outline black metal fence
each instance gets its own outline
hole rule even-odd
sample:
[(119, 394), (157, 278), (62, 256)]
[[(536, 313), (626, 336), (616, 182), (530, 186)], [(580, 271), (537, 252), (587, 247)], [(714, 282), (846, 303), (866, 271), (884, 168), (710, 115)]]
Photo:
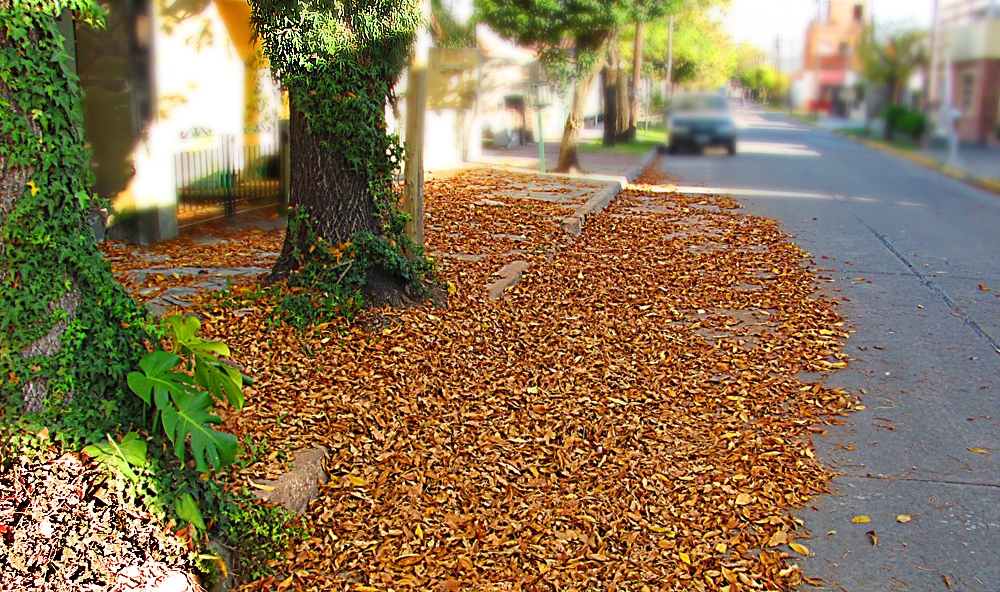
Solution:
[(180, 217), (185, 218), (202, 214), (210, 215), (216, 210), (227, 216), (234, 215), (240, 210), (279, 202), (282, 186), (280, 157), (277, 142), (269, 146), (245, 145), (238, 150), (233, 136), (223, 136), (220, 147), (179, 153), (175, 157), (175, 186), (177, 190)]

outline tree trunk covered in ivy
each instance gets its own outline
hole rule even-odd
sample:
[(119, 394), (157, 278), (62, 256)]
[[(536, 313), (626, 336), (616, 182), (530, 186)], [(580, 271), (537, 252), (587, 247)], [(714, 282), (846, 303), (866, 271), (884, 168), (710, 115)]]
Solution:
[(330, 151), (327, 146), (337, 139), (319, 130), (311, 132), (306, 117), (293, 102), (290, 106), (290, 146), (291, 150), (290, 207), (294, 212), (308, 216), (310, 223), (291, 223), (282, 251), (272, 270), (271, 281), (283, 279), (298, 268), (303, 254), (307, 254), (317, 235), (330, 245), (337, 246), (348, 242), (355, 233), (364, 232), (379, 234), (381, 229), (379, 212), (368, 190), (371, 176), (354, 171), (341, 151)]
[(118, 420), (101, 400), (114, 403), (125, 387), (125, 377), (141, 355), (143, 313), (114, 279), (109, 266), (98, 249), (87, 221), (89, 209), (102, 205), (88, 192), (89, 156), (84, 147), (80, 92), (75, 75), (68, 68), (64, 42), (58, 31), (56, 18), (65, 7), (86, 18), (94, 12), (88, 0), (52, 0), (37, 4), (0, 0), (0, 125), (0, 396), (0, 404), (27, 412), (46, 412), (45, 418), (58, 410), (75, 412), (78, 428), (101, 430), (100, 419), (113, 423)]
[(289, 280), (290, 285), (310, 287), (323, 294), (360, 290), (370, 303), (399, 305), (407, 302), (410, 288), (423, 289), (428, 265), (404, 234), (406, 219), (398, 210), (397, 197), (393, 191), (393, 173), (402, 165), (403, 153), (399, 138), (386, 132), (385, 105), (394, 100), (393, 89), (405, 67), (421, 16), (417, 0), (359, 0), (347, 3), (332, 3), (325, 0), (250, 0), (253, 25), (274, 75), (289, 92), (291, 168), (289, 231), (269, 281)]

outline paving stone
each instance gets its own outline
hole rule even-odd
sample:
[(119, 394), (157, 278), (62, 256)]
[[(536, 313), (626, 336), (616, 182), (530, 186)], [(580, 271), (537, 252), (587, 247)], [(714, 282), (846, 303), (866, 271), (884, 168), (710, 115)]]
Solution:
[(167, 290), (167, 295), (175, 297), (185, 297), (194, 296), (200, 292), (196, 288), (188, 287), (173, 287), (168, 289)]

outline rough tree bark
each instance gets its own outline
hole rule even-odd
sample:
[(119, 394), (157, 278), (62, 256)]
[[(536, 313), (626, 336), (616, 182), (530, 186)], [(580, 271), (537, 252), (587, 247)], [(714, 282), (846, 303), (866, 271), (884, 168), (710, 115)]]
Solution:
[(379, 215), (374, 201), (368, 193), (369, 177), (352, 170), (343, 155), (326, 147), (323, 142), (332, 140), (309, 131), (307, 119), (293, 103), (290, 107), (290, 145), (292, 166), (290, 173), (290, 209), (294, 212), (307, 215), (312, 223), (291, 223), (280, 255), (268, 279), (272, 282), (283, 279), (299, 268), (301, 257), (307, 254), (313, 241), (309, 235), (313, 232), (331, 246), (341, 245), (357, 232), (380, 233)]
[(615, 57), (617, 60), (617, 67), (614, 72), (617, 79), (615, 86), (616, 95), (616, 114), (613, 122), (617, 142), (627, 142), (631, 139), (629, 134), (630, 116), (629, 83), (628, 69), (622, 59), (621, 52), (616, 52)]
[(596, 78), (604, 64), (602, 60), (597, 60), (591, 69), (577, 78), (574, 87), (571, 109), (564, 131), (560, 148), (560, 153), (556, 172), (569, 173), (581, 172), (578, 149), (581, 132), (584, 124), (584, 116), (588, 99)]
[[(64, 408), (76, 397), (76, 406), (123, 393), (125, 374), (132, 369), (141, 352), (141, 310), (116, 282), (97, 246), (86, 218), (93, 201), (87, 189), (89, 158), (84, 146), (80, 93), (75, 76), (71, 74), (54, 15), (59, 13), (59, 1), (46, 12), (7, 0), (0, 0), (0, 26), (8, 31), (0, 37), (0, 62), (10, 75), (0, 78), (0, 101), (8, 105), (2, 112), (0, 143), (0, 352), (0, 402), (20, 403), (23, 412), (39, 412), (55, 397)], [(26, 33), (21, 38), (10, 32), (19, 29)]]
[(617, 139), (615, 126), (613, 123), (617, 117), (617, 85), (618, 79), (608, 64), (601, 70), (601, 79), (604, 103), (604, 124), (602, 144), (606, 147), (615, 146)]

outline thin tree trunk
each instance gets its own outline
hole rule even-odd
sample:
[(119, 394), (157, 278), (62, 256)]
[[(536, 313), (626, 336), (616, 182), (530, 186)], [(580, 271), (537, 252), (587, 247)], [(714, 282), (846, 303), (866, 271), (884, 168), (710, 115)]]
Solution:
[(319, 237), (328, 245), (334, 247), (344, 244), (356, 233), (366, 231), (378, 235), (382, 231), (375, 202), (368, 192), (369, 179), (366, 175), (355, 172), (341, 153), (324, 145), (325, 138), (310, 132), (306, 118), (293, 101), (290, 106), (290, 146), (291, 150), (290, 201), (291, 216), (295, 217), (289, 224), (282, 251), (268, 279), (271, 284), (286, 278), (308, 259), (309, 249)]
[[(628, 142), (630, 138), (629, 134), (630, 112), (629, 87), (629, 79), (628, 70), (623, 61), (619, 61), (618, 66), (615, 72), (617, 78), (616, 87), (616, 117), (614, 122), (615, 128), (616, 141), (621, 142)], [(621, 56), (619, 52), (618, 56), (620, 60)]]
[(634, 139), (636, 135), (639, 111), (639, 90), (641, 85), (644, 33), (644, 23), (640, 22), (636, 24), (636, 30), (634, 46), (632, 81), (630, 92), (630, 113), (629, 138)]
[(613, 123), (617, 118), (617, 77), (613, 75), (610, 66), (605, 66), (601, 71), (601, 76), (604, 104), (604, 119), (603, 146), (608, 147), (614, 146), (617, 140), (615, 127)]
[(581, 171), (578, 149), (581, 132), (584, 124), (584, 116), (588, 99), (597, 75), (604, 64), (598, 59), (594, 68), (577, 79), (574, 88), (571, 110), (567, 120), (562, 139), (558, 164), (556, 172), (568, 173)]

